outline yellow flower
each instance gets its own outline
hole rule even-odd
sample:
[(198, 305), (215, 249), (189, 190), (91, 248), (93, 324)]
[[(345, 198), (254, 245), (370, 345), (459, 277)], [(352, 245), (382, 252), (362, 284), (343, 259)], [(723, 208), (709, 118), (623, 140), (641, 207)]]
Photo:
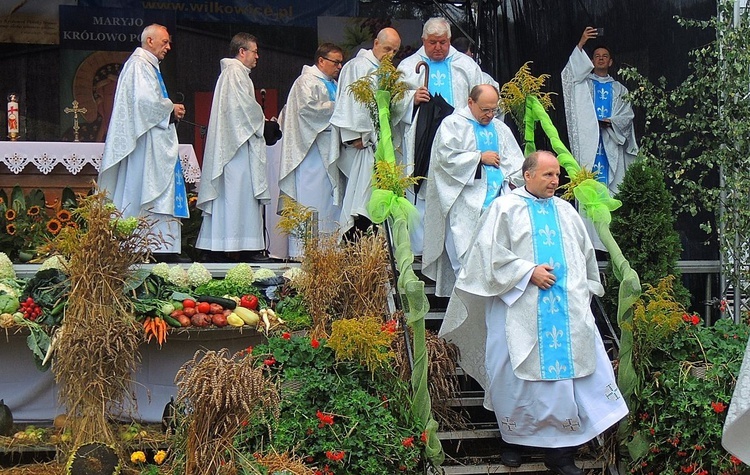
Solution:
[(159, 450), (155, 455), (154, 457), (154, 461), (157, 465), (161, 465), (165, 460), (167, 456), (167, 452), (163, 450)]
[(131, 455), (130, 459), (132, 463), (145, 463), (146, 461), (146, 456), (144, 452), (142, 451), (136, 451), (131, 454)]
[(34, 216), (39, 215), (40, 211), (40, 207), (36, 205), (32, 206), (27, 210), (27, 215), (30, 216)]
[(5, 213), (5, 217), (7, 221), (13, 221), (16, 217), (16, 212), (15, 210), (11, 208), (12, 209), (7, 209)]

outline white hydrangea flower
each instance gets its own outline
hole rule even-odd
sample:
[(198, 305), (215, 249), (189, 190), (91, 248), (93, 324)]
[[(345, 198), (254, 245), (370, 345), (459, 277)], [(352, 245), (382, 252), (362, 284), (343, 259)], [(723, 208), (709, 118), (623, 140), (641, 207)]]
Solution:
[(169, 264), (162, 262), (158, 263), (152, 268), (151, 273), (160, 277), (166, 280), (170, 279), (169, 278), (169, 269), (170, 271)]
[(209, 270), (201, 263), (195, 262), (188, 268), (187, 272), (189, 280), (190, 287), (197, 287), (206, 283), (210, 282), (213, 278)]
[(4, 278), (8, 278), (15, 279), (16, 277), (16, 273), (12, 263), (8, 256), (4, 252), (0, 252), (0, 279)]
[(301, 276), (302, 276), (304, 271), (299, 267), (292, 267), (283, 273), (283, 277), (287, 279), (291, 282), (294, 283), (296, 279), (297, 279)]
[(169, 269), (168, 277), (167, 280), (177, 286), (186, 288), (190, 285), (190, 280), (187, 272), (184, 268), (179, 265), (175, 265)]
[(40, 267), (38, 271), (55, 268), (67, 274), (69, 264), (67, 259), (63, 256), (58, 255), (54, 255), (45, 260)]
[(266, 268), (260, 268), (254, 271), (253, 277), (253, 281), (255, 282), (263, 280), (270, 278), (277, 277), (274, 271), (270, 269)]

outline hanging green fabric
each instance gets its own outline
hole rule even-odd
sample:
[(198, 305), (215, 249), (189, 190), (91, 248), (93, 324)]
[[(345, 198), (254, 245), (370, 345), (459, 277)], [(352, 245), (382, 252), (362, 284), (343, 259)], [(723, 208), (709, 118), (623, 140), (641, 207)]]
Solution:
[[(429, 309), (429, 303), (424, 291), (424, 282), (418, 279), (412, 268), (414, 257), (412, 252), (409, 231), (410, 226), (418, 220), (418, 213), (414, 205), (391, 190), (375, 189), (368, 204), (368, 212), (372, 221), (378, 225), (388, 219), (391, 228), (394, 252), (399, 275), (397, 285), (398, 292), (405, 296), (407, 323), (412, 330), (413, 344), (413, 364), (411, 381), (412, 391), (412, 414), (422, 425), (426, 438), (425, 455), (432, 464), (438, 466), (444, 462), (444, 453), (437, 435), (438, 424), (432, 416), (431, 405), (427, 379), (428, 363), (426, 344), (425, 316)], [(390, 125), (390, 95), (388, 91), (378, 90), (375, 95), (378, 108), (379, 138), (375, 156), (376, 162), (383, 161), (395, 164), (395, 153)]]

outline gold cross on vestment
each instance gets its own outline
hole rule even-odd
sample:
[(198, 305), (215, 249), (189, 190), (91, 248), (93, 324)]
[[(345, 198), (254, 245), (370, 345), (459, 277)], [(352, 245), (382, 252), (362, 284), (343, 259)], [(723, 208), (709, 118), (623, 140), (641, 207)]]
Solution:
[(64, 110), (65, 113), (74, 113), (73, 119), (74, 125), (73, 124), (74, 136), (74, 141), (77, 142), (79, 141), (79, 137), (78, 133), (79, 129), (78, 116), (79, 113), (84, 114), (87, 112), (87, 108), (79, 108), (79, 103), (77, 100), (73, 100), (72, 105), (74, 106), (71, 108), (66, 107)]

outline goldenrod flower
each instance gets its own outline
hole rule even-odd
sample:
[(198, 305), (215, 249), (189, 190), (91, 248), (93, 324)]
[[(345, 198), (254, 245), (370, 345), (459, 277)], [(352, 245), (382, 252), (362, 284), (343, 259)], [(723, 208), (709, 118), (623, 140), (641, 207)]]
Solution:
[(131, 454), (131, 455), (130, 459), (132, 463), (145, 463), (146, 461), (146, 456), (144, 452), (142, 451), (136, 451)]
[(11, 209), (7, 209), (5, 213), (5, 217), (7, 221), (13, 221), (16, 217), (16, 212), (14, 209), (10, 208)]
[(11, 223), (8, 223), (6, 226), (6, 233), (11, 236), (15, 235), (16, 233), (16, 228), (15, 224)]
[(28, 216), (34, 216), (39, 215), (40, 211), (40, 207), (36, 205), (35, 205), (28, 208), (27, 213)]

